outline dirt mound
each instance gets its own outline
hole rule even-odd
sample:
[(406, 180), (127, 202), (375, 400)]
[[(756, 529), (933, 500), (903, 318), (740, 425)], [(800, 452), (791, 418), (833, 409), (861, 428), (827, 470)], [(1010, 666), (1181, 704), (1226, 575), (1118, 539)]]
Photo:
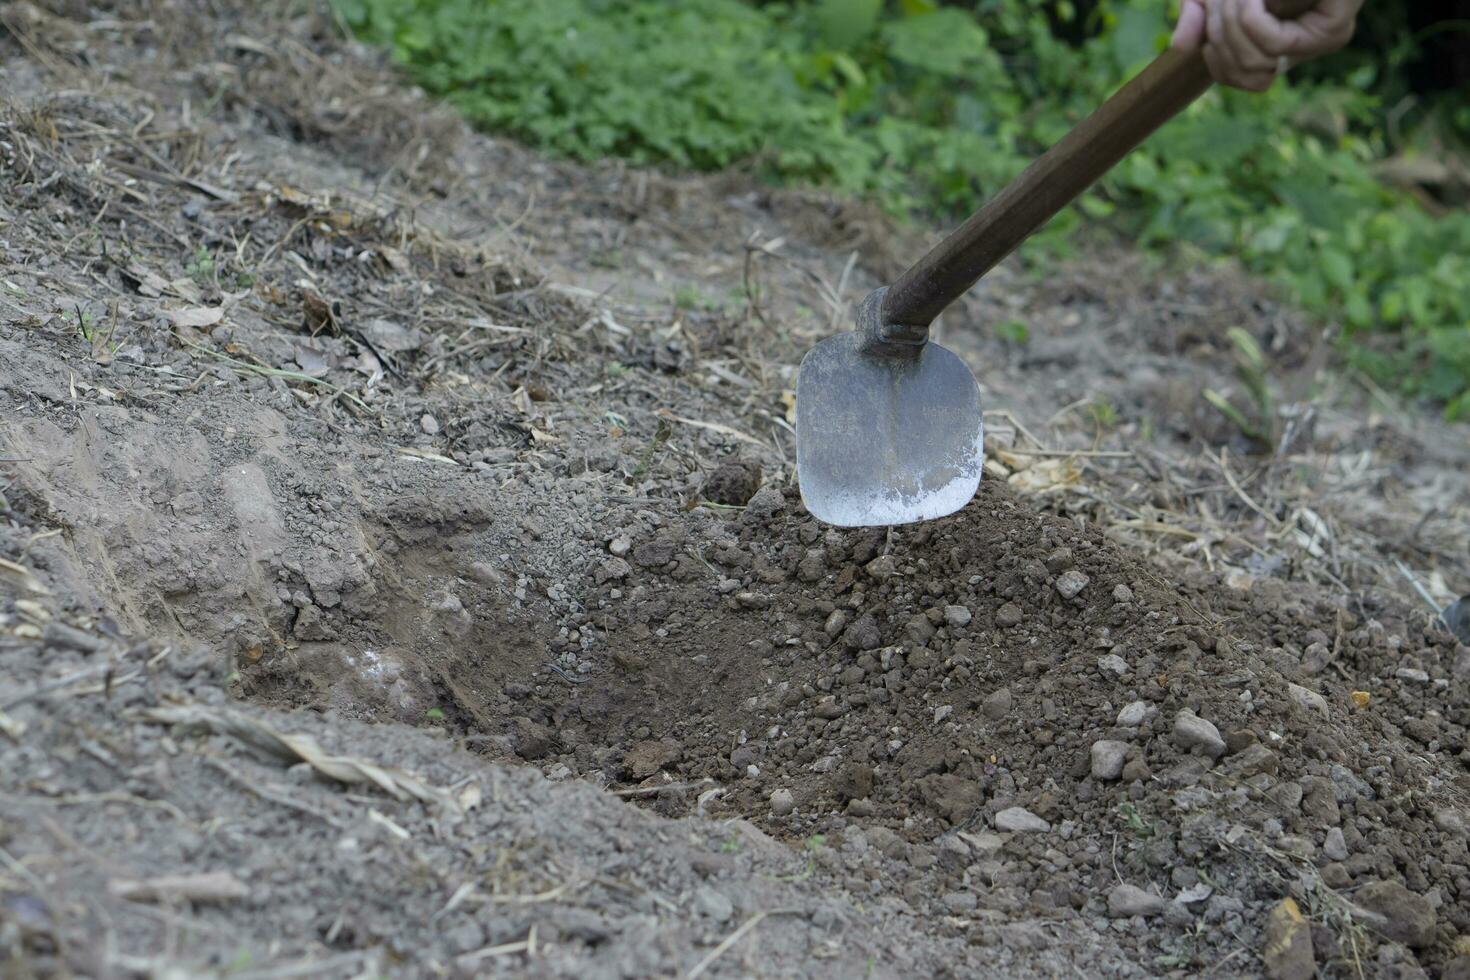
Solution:
[[(0, 963), (19, 975), (362, 974), (1054, 976), (1060, 974), (1418, 976), (1467, 952), (1470, 652), (1413, 604), (1391, 558), (1414, 562), (1437, 592), (1470, 565), (1462, 454), (1416, 422), (1333, 403), (1269, 457), (1230, 467), (1239, 437), (1175, 407), (1178, 388), (1229, 387), (1230, 353), (1207, 328), (1239, 314), (1241, 284), (1227, 276), (1125, 289), (1115, 271), (1079, 263), (1038, 284), (1003, 269), (946, 331), (979, 371), (995, 414), (987, 480), (969, 508), (941, 522), (880, 532), (825, 529), (802, 511), (790, 463), (792, 365), (895, 260), (881, 221), (813, 195), (781, 196), (741, 181), (568, 168), (474, 135), (414, 97), (316, 10), (126, 3), (104, 18), (64, 5), (3, 4), (0, 137), (0, 588)], [(1320, 353), (1299, 324), (1265, 300), (1250, 305), (1253, 332), (1305, 372)], [(953, 329), (1029, 316), (1028, 345)]]

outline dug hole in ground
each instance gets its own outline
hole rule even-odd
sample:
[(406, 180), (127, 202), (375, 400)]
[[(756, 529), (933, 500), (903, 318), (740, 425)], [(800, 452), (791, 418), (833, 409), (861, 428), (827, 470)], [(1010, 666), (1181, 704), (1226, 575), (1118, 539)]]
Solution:
[[(618, 167), (574, 168), (477, 134), (420, 98), (312, 4), (53, 3), (0, 3), (0, 841), (0, 974), (9, 977), (669, 977), (1470, 977), (1470, 786), (1465, 773), (1470, 651), (1433, 613), (1470, 582), (1467, 432), (1414, 413), (1328, 360), (1312, 326), (1229, 269), (1178, 274), (1116, 252), (1041, 272), (1013, 262), (946, 318), (943, 338), (975, 367), (989, 408), (987, 476), (974, 502), (950, 519), (887, 531), (835, 531), (809, 518), (795, 489), (790, 394), (802, 351), (844, 326), (852, 303), (924, 246), (858, 206), (729, 177), (675, 179)], [(1198, 396), (1211, 387), (1250, 411), (1232, 326), (1270, 352), (1274, 448), (1265, 448)]]

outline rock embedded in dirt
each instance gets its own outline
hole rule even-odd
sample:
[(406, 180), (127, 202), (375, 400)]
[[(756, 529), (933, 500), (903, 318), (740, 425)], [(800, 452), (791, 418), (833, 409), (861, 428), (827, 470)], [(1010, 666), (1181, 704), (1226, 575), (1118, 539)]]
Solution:
[(1131, 669), (1127, 661), (1117, 654), (1109, 654), (1097, 659), (1098, 668), (1106, 672), (1121, 677), (1129, 673)]
[(1128, 743), (1115, 740), (1099, 740), (1091, 746), (1091, 775), (1096, 779), (1106, 781), (1117, 780), (1121, 775), (1124, 767), (1126, 755), (1129, 748)]
[(969, 608), (961, 605), (946, 605), (943, 613), (946, 624), (954, 628), (962, 628), (968, 625), (972, 619), (972, 614)]
[(1051, 824), (1035, 814), (1021, 807), (1010, 807), (997, 812), (994, 817), (994, 825), (997, 831), (1010, 833), (1047, 832), (1051, 831)]
[(1108, 893), (1108, 915), (1114, 918), (1129, 918), (1135, 916), (1153, 916), (1163, 912), (1167, 903), (1161, 896), (1152, 893), (1132, 884), (1120, 883)]
[(673, 541), (662, 539), (656, 539), (638, 544), (633, 550), (634, 563), (643, 568), (657, 568), (665, 566), (672, 561), (678, 548)]
[(535, 760), (543, 758), (550, 753), (555, 745), (555, 738), (550, 730), (522, 716), (514, 721), (513, 741), (516, 754), (527, 760)]
[(1023, 611), (1019, 605), (1013, 602), (1005, 602), (997, 611), (995, 618), (996, 625), (1003, 628), (1013, 627), (1021, 623), (1024, 617)]
[(1157, 713), (1157, 708), (1147, 702), (1140, 700), (1125, 705), (1119, 712), (1116, 719), (1116, 724), (1120, 727), (1136, 728), (1141, 726)]
[(1451, 808), (1441, 808), (1434, 813), (1434, 824), (1441, 830), (1448, 834), (1464, 838), (1470, 830), (1465, 813), (1459, 809)]
[(951, 914), (960, 915), (975, 911), (978, 905), (977, 896), (971, 891), (953, 891), (942, 896), (941, 902)]
[(1260, 743), (1253, 743), (1229, 758), (1229, 771), (1238, 778), (1244, 779), (1262, 773), (1273, 776), (1277, 773), (1279, 766), (1279, 759), (1277, 755)]
[(426, 435), (433, 436), (438, 435), (440, 431), (440, 425), (437, 419), (431, 414), (425, 414), (419, 419), (420, 428)]
[(730, 506), (744, 507), (748, 504), (761, 486), (762, 471), (759, 463), (741, 459), (726, 459), (717, 466), (705, 481), (701, 491), (704, 498), (713, 503)]
[(727, 922), (734, 914), (734, 905), (727, 896), (713, 887), (706, 885), (696, 890), (693, 902), (694, 908), (697, 913), (715, 923)]
[(679, 746), (671, 741), (663, 740), (645, 740), (635, 744), (624, 754), (623, 769), (626, 776), (634, 780), (641, 780), (653, 775), (675, 762), (681, 754)]
[(1116, 602), (1123, 603), (1131, 602), (1134, 597), (1132, 590), (1125, 584), (1119, 584), (1113, 589), (1112, 596)]
[(1315, 712), (1323, 717), (1327, 717), (1329, 712), (1326, 699), (1321, 695), (1309, 689), (1293, 683), (1288, 683), (1288, 690), (1289, 697), (1293, 703), (1304, 710)]
[(1275, 907), (1267, 919), (1262, 956), (1266, 976), (1271, 980), (1311, 980), (1317, 974), (1311, 926), (1302, 915), (1295, 901), (1287, 897)]
[(844, 641), (849, 649), (860, 651), (866, 651), (878, 648), (881, 644), (881, 635), (876, 618), (871, 615), (862, 615), (847, 630), (844, 636)]
[(779, 514), (785, 507), (785, 499), (780, 490), (768, 484), (763, 486), (752, 495), (746, 503), (744, 515), (747, 519), (757, 521), (767, 521)]
[(1470, 980), (1470, 955), (1462, 955), (1448, 962), (1441, 973), (1440, 980)]
[(781, 788), (775, 790), (770, 794), (769, 801), (771, 812), (775, 817), (784, 817), (792, 813), (795, 808), (795, 802), (793, 793), (789, 789)]
[(1225, 743), (1216, 726), (1187, 708), (1179, 710), (1173, 725), (1174, 741), (1187, 751), (1195, 751), (1211, 758), (1219, 758), (1225, 751)]
[(1413, 892), (1397, 881), (1374, 880), (1366, 884), (1353, 893), (1353, 902), (1372, 914), (1365, 923), (1385, 937), (1415, 949), (1425, 948), (1434, 941), (1436, 922), (1435, 910), (1426, 898)]
[(1076, 597), (1091, 581), (1089, 576), (1073, 568), (1061, 574), (1056, 580), (1055, 587), (1058, 593), (1065, 599), (1069, 600)]
[(985, 717), (993, 721), (998, 721), (1004, 718), (1011, 710), (1013, 703), (1013, 697), (1009, 687), (1003, 687), (989, 694), (982, 702), (982, 712)]
[(1326, 834), (1322, 850), (1325, 857), (1332, 861), (1338, 862), (1345, 861), (1349, 855), (1344, 834), (1340, 827), (1331, 827)]
[(864, 567), (865, 572), (872, 578), (879, 582), (884, 582), (890, 579), (897, 571), (897, 560), (891, 555), (881, 555), (868, 562)]
[(631, 539), (626, 535), (617, 535), (610, 540), (607, 545), (607, 549), (612, 556), (621, 558), (627, 555), (631, 549), (632, 545)]
[(834, 720), (843, 716), (844, 710), (835, 697), (827, 697), (820, 701), (813, 710), (813, 715), (818, 718), (826, 720)]

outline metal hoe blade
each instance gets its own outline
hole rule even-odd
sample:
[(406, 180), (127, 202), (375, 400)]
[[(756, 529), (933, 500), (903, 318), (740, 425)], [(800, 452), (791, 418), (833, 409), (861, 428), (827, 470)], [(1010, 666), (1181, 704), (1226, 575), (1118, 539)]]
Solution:
[(967, 504), (978, 488), (983, 460), (982, 412), (978, 387), (969, 368), (952, 351), (928, 341), (913, 356), (887, 357), (865, 350), (863, 334), (855, 331), (830, 338), (811, 350), (802, 361), (797, 384), (797, 457), (800, 488), (806, 508), (821, 521), (838, 526), (885, 526), (933, 519), (952, 513)]

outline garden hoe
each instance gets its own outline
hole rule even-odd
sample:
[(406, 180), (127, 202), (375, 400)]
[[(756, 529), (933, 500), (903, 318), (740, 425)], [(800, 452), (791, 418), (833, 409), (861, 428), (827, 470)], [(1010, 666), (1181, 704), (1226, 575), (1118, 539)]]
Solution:
[[(1212, 81), (1202, 54), (1169, 49), (892, 284), (874, 291), (860, 303), (855, 330), (825, 340), (805, 355), (799, 371), (796, 400), (798, 477), (805, 506), (820, 521), (839, 526), (886, 526), (938, 518), (962, 508), (978, 489), (983, 460), (983, 428), (979, 388), (970, 370), (955, 353), (929, 340), (929, 324), (949, 305), (1038, 228), (1078, 196), (1150, 134), (1207, 90)], [(1277, 18), (1293, 18), (1312, 8), (1317, 0), (1268, 0), (1267, 7)]]

